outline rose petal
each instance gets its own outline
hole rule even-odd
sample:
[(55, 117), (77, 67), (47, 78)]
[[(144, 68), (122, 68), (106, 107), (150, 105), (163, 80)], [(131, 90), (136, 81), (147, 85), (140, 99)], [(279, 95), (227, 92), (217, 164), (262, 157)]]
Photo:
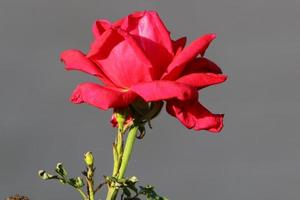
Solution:
[(182, 52), (177, 55), (172, 61), (168, 67), (166, 72), (163, 74), (162, 78), (166, 80), (173, 80), (173, 79), (178, 77), (179, 75), (183, 70), (186, 64), (196, 57), (199, 54), (203, 56), (207, 48), (212, 41), (216, 36), (215, 34), (206, 34), (191, 43), (188, 47), (184, 48)]
[(171, 61), (173, 57), (173, 50), (169, 32), (166, 28), (159, 16), (155, 11), (145, 11), (141, 12), (137, 12), (130, 15), (123, 20), (120, 27), (124, 30), (129, 32), (142, 49), (155, 68), (156, 69), (152, 71), (153, 79), (157, 79), (160, 78), (166, 67)]
[(68, 70), (77, 70), (96, 76), (105, 84), (110, 86), (114, 86), (114, 84), (102, 71), (97, 65), (86, 57), (81, 51), (73, 49), (71, 49), (62, 52), (60, 58), (61, 56), (61, 60), (65, 63), (65, 69)]
[(213, 62), (206, 58), (202, 57), (201, 57), (193, 60), (184, 67), (184, 69), (181, 74), (181, 76), (193, 73), (209, 73), (222, 74), (222, 70)]
[(118, 44), (124, 40), (124, 38), (120, 35), (116, 29), (110, 28), (102, 33), (100, 37), (96, 37), (92, 44), (89, 52), (87, 55), (88, 58), (96, 57), (100, 58), (104, 58), (108, 56), (111, 50)]
[(223, 127), (223, 119), (224, 115), (222, 114), (213, 114), (210, 112), (204, 107), (195, 99), (188, 101), (182, 101), (173, 99), (168, 101), (167, 102), (167, 107), (166, 105), (167, 112), (171, 115), (175, 117), (184, 125), (188, 128), (190, 129), (199, 130), (207, 130), (211, 132), (216, 132), (214, 133), (220, 132)]
[(70, 98), (70, 101), (76, 104), (85, 103), (86, 103), (104, 110), (111, 108), (119, 108), (127, 106), (132, 102), (133, 102), (136, 97), (136, 96), (133, 92), (129, 91), (122, 91), (118, 89), (114, 88), (112, 88), (104, 87), (94, 83), (85, 82), (78, 85), (73, 92)]
[(227, 76), (222, 74), (204, 73), (194, 73), (190, 74), (183, 76), (176, 80), (176, 82), (182, 83), (198, 88), (203, 88), (212, 85), (224, 82), (227, 78)]
[(132, 85), (136, 83), (152, 80), (151, 71), (152, 65), (143, 52), (139, 47), (132, 37), (123, 31), (118, 29), (109, 29), (102, 34), (101, 37), (96, 38), (96, 39), (92, 45), (91, 50), (88, 55), (88, 57), (98, 64), (103, 72), (118, 86), (124, 88), (128, 88)]
[(110, 120), (112, 127), (117, 127), (118, 126), (118, 122), (117, 122), (114, 112), (111, 117), (111, 120)]
[(105, 20), (97, 20), (93, 27), (93, 32), (95, 37), (99, 37), (104, 31), (112, 27), (119, 28), (128, 32), (129, 32), (143, 51), (155, 69), (151, 71), (152, 77), (154, 79), (159, 79), (164, 71), (166, 67), (171, 62), (173, 55), (173, 51), (172, 42), (170, 38), (170, 32), (166, 28), (156, 11), (137, 11), (117, 21), (112, 24)]
[(160, 17), (156, 11), (138, 11), (128, 16), (122, 21), (121, 28), (129, 32), (134, 35), (141, 37), (139, 43), (146, 49), (152, 49), (152, 48), (151, 44), (148, 44), (148, 39), (149, 40), (155, 43), (159, 44), (163, 47), (171, 54), (173, 53), (172, 44), (170, 37), (170, 33), (165, 26)]
[(172, 41), (174, 55), (176, 55), (182, 51), (186, 43), (186, 39), (187, 39), (186, 37), (182, 37), (174, 41)]
[(66, 71), (67, 70), (78, 70), (92, 75), (99, 76), (101, 75), (101, 71), (96, 64), (95, 64), (86, 57), (81, 51), (73, 49), (71, 49), (69, 50), (63, 51), (60, 56), (61, 60), (64, 62)]
[(109, 20), (98, 19), (100, 20), (96, 20), (93, 25), (92, 27), (92, 31), (95, 38), (100, 37), (102, 34), (104, 32), (112, 26), (111, 22), (107, 21)]
[(141, 83), (134, 85), (129, 90), (133, 91), (143, 98), (147, 102), (151, 101), (155, 101), (168, 99), (175, 98), (179, 99), (184, 100), (197, 97), (197, 91), (193, 88), (187, 85), (171, 81), (158, 80), (158, 81), (147, 82), (145, 83)]

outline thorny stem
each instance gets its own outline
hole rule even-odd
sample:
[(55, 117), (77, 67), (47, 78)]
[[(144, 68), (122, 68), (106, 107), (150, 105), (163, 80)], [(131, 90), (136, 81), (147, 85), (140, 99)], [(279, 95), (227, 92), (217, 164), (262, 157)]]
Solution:
[[(119, 130), (118, 133), (116, 140), (116, 143), (113, 144), (114, 164), (113, 176), (119, 179), (123, 179), (126, 170), (132, 153), (133, 147), (136, 137), (138, 130), (138, 126), (133, 125), (130, 129), (127, 137), (126, 142), (124, 149), (123, 148), (123, 135), (126, 130), (127, 129)], [(109, 185), (108, 183), (108, 191), (107, 195), (106, 200), (115, 200), (117, 196), (118, 190), (119, 189), (114, 186), (114, 183), (110, 183)]]

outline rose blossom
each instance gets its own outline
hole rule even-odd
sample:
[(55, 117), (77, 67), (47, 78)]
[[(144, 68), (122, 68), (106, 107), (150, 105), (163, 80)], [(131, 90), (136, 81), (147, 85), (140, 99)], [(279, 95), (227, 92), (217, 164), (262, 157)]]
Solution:
[(70, 99), (73, 103), (86, 103), (104, 110), (111, 108), (116, 109), (126, 107), (133, 104), (136, 100), (141, 99), (145, 102), (153, 102), (166, 101), (166, 109), (169, 114), (175, 117), (188, 128), (196, 130), (207, 130), (211, 132), (219, 132), (223, 126), (223, 114), (213, 114), (198, 102), (198, 90), (208, 86), (220, 83), (225, 81), (227, 77), (223, 75), (221, 69), (213, 62), (203, 57), (206, 50), (209, 45), (216, 36), (215, 34), (207, 34), (198, 38), (185, 48), (186, 38), (183, 37), (173, 41), (170, 37), (170, 33), (166, 28), (159, 16), (155, 11), (140, 11), (131, 14), (113, 23), (106, 20), (98, 20), (94, 23), (93, 28), (94, 41), (92, 43), (89, 52), (85, 54), (78, 50), (72, 49), (62, 52), (61, 58), (64, 63), (67, 70), (78, 70), (96, 76), (102, 83), (101, 85), (96, 83), (86, 82), (79, 84), (73, 92)]

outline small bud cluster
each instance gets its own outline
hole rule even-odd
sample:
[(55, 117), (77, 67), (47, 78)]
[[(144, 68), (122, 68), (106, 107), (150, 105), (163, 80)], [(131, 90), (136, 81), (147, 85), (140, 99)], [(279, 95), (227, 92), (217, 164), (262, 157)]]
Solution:
[(29, 200), (29, 198), (25, 196), (21, 196), (18, 194), (15, 195), (7, 198), (5, 199), (8, 200)]
[(59, 181), (60, 183), (64, 184), (68, 184), (75, 188), (82, 188), (84, 185), (83, 179), (80, 177), (72, 178), (68, 178), (67, 176), (67, 172), (65, 168), (64, 168), (62, 163), (58, 163), (55, 169), (56, 175), (53, 175), (49, 173), (44, 170), (40, 170), (38, 173), (40, 177), (44, 180), (48, 180), (55, 179)]

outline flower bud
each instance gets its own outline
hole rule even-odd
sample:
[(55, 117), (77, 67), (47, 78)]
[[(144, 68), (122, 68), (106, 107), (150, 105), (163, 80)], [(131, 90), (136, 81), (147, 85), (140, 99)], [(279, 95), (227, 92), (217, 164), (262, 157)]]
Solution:
[(87, 166), (93, 166), (94, 162), (94, 158), (92, 152), (88, 152), (84, 154), (84, 160)]
[(40, 177), (44, 180), (55, 179), (58, 177), (54, 175), (52, 175), (48, 173), (44, 170), (39, 170), (38, 173)]
[(57, 163), (55, 171), (56, 171), (56, 173), (60, 175), (60, 176), (65, 178), (67, 176), (67, 172), (65, 168), (64, 168), (62, 163)]
[(84, 183), (82, 178), (80, 177), (76, 177), (78, 178), (73, 178), (69, 179), (69, 184), (72, 186), (76, 188), (80, 188), (84, 186)]
[(122, 130), (124, 126), (128, 125), (129, 124), (133, 121), (133, 119), (129, 111), (129, 109), (115, 109), (113, 113), (110, 121), (113, 127), (117, 127)]

